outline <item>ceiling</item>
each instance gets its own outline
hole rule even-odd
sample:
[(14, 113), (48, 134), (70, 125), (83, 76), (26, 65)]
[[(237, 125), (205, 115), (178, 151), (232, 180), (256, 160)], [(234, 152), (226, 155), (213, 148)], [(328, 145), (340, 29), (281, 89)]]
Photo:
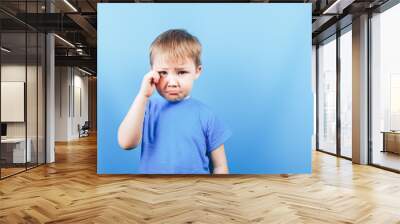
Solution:
[[(2, 43), (8, 43), (8, 48), (12, 48), (17, 52), (24, 53), (25, 38), (23, 38), (26, 28), (30, 32), (54, 32), (59, 36), (55, 38), (56, 52), (56, 65), (80, 66), (92, 71), (95, 73), (96, 69), (97, 43), (97, 14), (96, 9), (97, 3), (145, 3), (152, 2), (161, 3), (182, 2), (184, 1), (158, 0), (101, 0), (47, 0), (47, 8), (46, 5), (46, 0), (1, 0), (0, 5), (0, 22), (2, 34)], [(312, 3), (312, 27), (313, 44), (317, 43), (335, 33), (337, 28), (343, 27), (351, 24), (352, 17), (369, 10), (376, 8), (388, 0), (265, 0), (252, 0), (248, 1), (238, 0), (193, 0), (183, 2), (220, 3), (250, 3)], [(27, 52), (33, 52), (36, 47), (35, 43), (29, 43)], [(337, 23), (340, 19), (341, 23)]]

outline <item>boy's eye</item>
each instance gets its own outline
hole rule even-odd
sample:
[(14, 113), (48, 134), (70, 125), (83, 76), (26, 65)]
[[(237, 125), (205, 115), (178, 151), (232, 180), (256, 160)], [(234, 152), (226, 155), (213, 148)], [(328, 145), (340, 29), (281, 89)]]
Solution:
[(180, 71), (179, 70), (178, 75), (183, 75), (187, 73), (187, 71)]
[(167, 72), (163, 71), (159, 71), (159, 73), (158, 71), (159, 75), (163, 76), (167, 75)]

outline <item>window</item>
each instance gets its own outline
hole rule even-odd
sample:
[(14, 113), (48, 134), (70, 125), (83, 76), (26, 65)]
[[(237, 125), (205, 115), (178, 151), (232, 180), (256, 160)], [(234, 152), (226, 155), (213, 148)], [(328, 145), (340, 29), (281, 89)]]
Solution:
[(336, 40), (334, 36), (319, 46), (318, 49), (318, 111), (318, 149), (332, 153), (336, 153)]
[(352, 36), (351, 25), (348, 28), (343, 31), (340, 37), (340, 123), (340, 144), (341, 142), (340, 150), (340, 154), (345, 157), (352, 158)]
[(373, 164), (397, 170), (400, 170), (400, 76), (400, 65), (399, 61), (400, 43), (400, 34), (398, 31), (398, 25), (400, 22), (400, 4), (399, 4), (381, 13), (373, 15), (371, 22), (372, 57), (371, 88), (371, 102), (372, 107), (371, 116), (372, 153), (371, 155)]

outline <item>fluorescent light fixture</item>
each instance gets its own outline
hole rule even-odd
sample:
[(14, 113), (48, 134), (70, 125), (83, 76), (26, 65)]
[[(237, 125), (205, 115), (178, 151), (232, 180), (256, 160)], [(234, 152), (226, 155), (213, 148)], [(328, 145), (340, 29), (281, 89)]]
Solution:
[(74, 45), (65, 39), (60, 36), (56, 34), (53, 35), (65, 43), (73, 48), (75, 48), (75, 45)]
[(1, 51), (3, 51), (7, 53), (10, 53), (12, 51), (6, 48), (2, 47), (1, 46)]
[(344, 9), (346, 8), (356, 0), (336, 0), (334, 3), (325, 10), (324, 11), (322, 14), (342, 14)]
[(87, 71), (82, 69), (78, 67), (78, 71), (79, 70), (84, 73), (91, 76), (92, 74)]
[(63, 0), (65, 4), (67, 4), (74, 12), (78, 12), (78, 10), (69, 2), (67, 1), (69, 0)]

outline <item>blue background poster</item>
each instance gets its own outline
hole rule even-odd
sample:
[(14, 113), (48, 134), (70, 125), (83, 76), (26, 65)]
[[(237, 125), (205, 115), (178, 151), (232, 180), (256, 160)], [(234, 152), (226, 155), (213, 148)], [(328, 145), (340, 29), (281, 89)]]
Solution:
[(169, 29), (184, 29), (198, 38), (202, 45), (202, 60), (203, 72), (199, 79), (195, 81), (192, 96), (208, 105), (232, 130), (233, 136), (224, 144), (231, 174), (311, 173), (311, 141), (313, 125), (313, 100), (311, 82), (311, 4), (183, 4), (98, 4), (98, 174), (137, 174), (140, 157), (140, 148), (128, 151), (120, 148), (117, 141), (118, 127), (139, 90), (142, 78), (149, 70), (149, 46), (156, 36)]

